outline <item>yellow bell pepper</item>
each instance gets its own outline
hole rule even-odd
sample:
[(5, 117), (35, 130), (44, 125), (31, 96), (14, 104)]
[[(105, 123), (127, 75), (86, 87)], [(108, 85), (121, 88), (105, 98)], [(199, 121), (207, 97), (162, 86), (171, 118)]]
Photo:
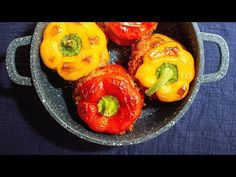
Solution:
[(94, 70), (98, 67), (105, 64), (109, 61), (109, 54), (107, 48), (107, 43), (105, 35), (99, 27), (93, 22), (53, 22), (48, 24), (44, 31), (42, 43), (40, 47), (40, 51), (41, 57), (45, 65), (49, 68), (57, 71), (60, 76), (64, 79), (69, 81), (73, 81), (85, 76)]
[(178, 101), (184, 98), (188, 94), (189, 86), (190, 82), (194, 79), (195, 73), (194, 60), (191, 54), (182, 47), (182, 45), (173, 40), (169, 40), (168, 37), (165, 37), (166, 41), (154, 48), (153, 48), (144, 56), (143, 63), (138, 69), (135, 76), (143, 86), (147, 88), (145, 92), (147, 96), (151, 96), (155, 93), (158, 99), (164, 102), (171, 102)]

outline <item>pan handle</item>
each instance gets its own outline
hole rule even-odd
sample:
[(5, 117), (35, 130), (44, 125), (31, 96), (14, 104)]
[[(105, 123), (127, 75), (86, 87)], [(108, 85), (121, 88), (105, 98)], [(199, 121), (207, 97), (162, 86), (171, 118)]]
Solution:
[(32, 80), (30, 77), (20, 76), (16, 69), (15, 56), (16, 58), (16, 51), (18, 47), (28, 45), (32, 42), (31, 41), (32, 36), (24, 36), (26, 37), (17, 38), (12, 41), (9, 45), (7, 49), (6, 58), (6, 68), (9, 76), (12, 81), (17, 84), (22, 85), (28, 86), (32, 86)]
[(229, 65), (229, 50), (228, 46), (226, 42), (220, 35), (209, 33), (201, 32), (201, 34), (203, 41), (207, 41), (216, 43), (219, 47), (220, 51), (220, 65), (218, 71), (215, 73), (207, 74), (203, 74), (201, 78), (200, 79), (201, 82), (204, 83), (217, 81), (221, 79), (226, 75)]

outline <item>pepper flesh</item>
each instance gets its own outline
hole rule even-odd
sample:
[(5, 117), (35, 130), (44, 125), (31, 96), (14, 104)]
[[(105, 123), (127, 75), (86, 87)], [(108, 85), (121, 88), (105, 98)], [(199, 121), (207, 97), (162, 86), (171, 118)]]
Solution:
[[(142, 106), (143, 102), (143, 98), (135, 86), (133, 81), (124, 68), (116, 64), (108, 65), (102, 68), (98, 68), (100, 73), (104, 73), (90, 78), (84, 82), (76, 88), (74, 92), (74, 96), (76, 101), (78, 113), (83, 121), (94, 131), (98, 132), (102, 132), (112, 134), (122, 134), (131, 129), (134, 123), (138, 118), (141, 113)], [(110, 101), (106, 98), (109, 97)], [(107, 99), (104, 102), (104, 98)]]
[(41, 57), (45, 65), (49, 68), (58, 72), (58, 73), (64, 80), (73, 81), (87, 75), (91, 72), (98, 67), (108, 63), (109, 59), (109, 54), (107, 50), (107, 43), (105, 35), (99, 27), (93, 22), (53, 22), (48, 24), (44, 31), (42, 43), (40, 47), (40, 51)]
[[(143, 87), (147, 88), (146, 93), (150, 97), (154, 91), (156, 96), (160, 101), (167, 102), (171, 102), (178, 101), (182, 99), (187, 95), (189, 88), (189, 83), (193, 80), (195, 75), (195, 71), (194, 60), (191, 54), (186, 50), (184, 48), (181, 44), (174, 40), (166, 36), (158, 34), (158, 35), (154, 34), (156, 35), (151, 37), (151, 41), (158, 38), (159, 43), (148, 51), (143, 58), (143, 63), (138, 69), (135, 75), (135, 77)], [(165, 80), (165, 82), (158, 85), (158, 79), (160, 79), (156, 76), (157, 70), (165, 63), (177, 66), (178, 75), (178, 79), (174, 82), (168, 82), (168, 79), (163, 76)], [(167, 77), (168, 73), (165, 73), (166, 77)], [(162, 82), (161, 78), (159, 82)]]

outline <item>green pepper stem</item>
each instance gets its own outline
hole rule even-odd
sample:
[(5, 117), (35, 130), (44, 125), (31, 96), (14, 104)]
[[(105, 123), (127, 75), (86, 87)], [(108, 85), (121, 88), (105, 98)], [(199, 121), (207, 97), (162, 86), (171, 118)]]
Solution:
[(104, 116), (109, 117), (110, 117), (116, 114), (118, 110), (119, 106), (119, 104), (116, 98), (112, 96), (103, 96), (99, 101), (97, 105), (98, 111), (98, 112)]
[(161, 75), (158, 79), (153, 85), (153, 86), (146, 90), (145, 93), (147, 96), (151, 96), (152, 95), (164, 85), (168, 83), (173, 77), (174, 75), (174, 71), (173, 73), (172, 69), (168, 68), (164, 68), (164, 69)]
[(68, 40), (64, 42), (65, 47), (69, 48), (73, 48), (72, 43), (73, 43), (71, 39), (68, 39)]
[(76, 34), (72, 33), (72, 34), (65, 35), (62, 39), (59, 46), (60, 48), (60, 50), (63, 56), (67, 56), (71, 57), (79, 54), (82, 46), (82, 42), (80, 37)]

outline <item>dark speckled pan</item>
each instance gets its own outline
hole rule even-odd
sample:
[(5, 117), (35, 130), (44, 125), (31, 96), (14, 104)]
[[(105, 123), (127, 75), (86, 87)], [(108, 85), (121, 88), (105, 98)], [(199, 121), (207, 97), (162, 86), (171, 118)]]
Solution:
[[(229, 61), (229, 52), (228, 47), (224, 39), (219, 35), (200, 32), (197, 23), (181, 22), (172, 23), (160, 22), (158, 28), (157, 32), (165, 34), (179, 41), (191, 52), (195, 59), (196, 71), (196, 76), (190, 87), (189, 93), (185, 99), (179, 102), (171, 103), (164, 103), (156, 102), (148, 103), (148, 107), (144, 108), (141, 116), (135, 124), (133, 131), (124, 135), (111, 135), (93, 132), (77, 117), (75, 106), (71, 96), (71, 91), (70, 87), (65, 87), (64, 81), (47, 69), (41, 62), (39, 52), (39, 48), (41, 43), (43, 30), (47, 23), (38, 23), (35, 29), (33, 36), (28, 36), (16, 39), (12, 41), (8, 48), (6, 58), (6, 65), (8, 73), (13, 82), (21, 85), (34, 86), (39, 97), (45, 107), (54, 119), (70, 132), (83, 139), (99, 144), (113, 146), (130, 145), (140, 143), (150, 139), (156, 137), (164, 132), (174, 125), (184, 114), (189, 108), (195, 98), (201, 83), (216, 81), (222, 79), (227, 72)], [(218, 72), (211, 74), (203, 74), (204, 66), (204, 50), (203, 41), (209, 41), (218, 44), (221, 56), (221, 62)], [(24, 77), (19, 75), (16, 70), (15, 63), (15, 53), (17, 48), (24, 45), (31, 45), (30, 62), (32, 78)], [(129, 48), (123, 48), (111, 43), (108, 45), (112, 62), (116, 62), (126, 66), (130, 52)]]

